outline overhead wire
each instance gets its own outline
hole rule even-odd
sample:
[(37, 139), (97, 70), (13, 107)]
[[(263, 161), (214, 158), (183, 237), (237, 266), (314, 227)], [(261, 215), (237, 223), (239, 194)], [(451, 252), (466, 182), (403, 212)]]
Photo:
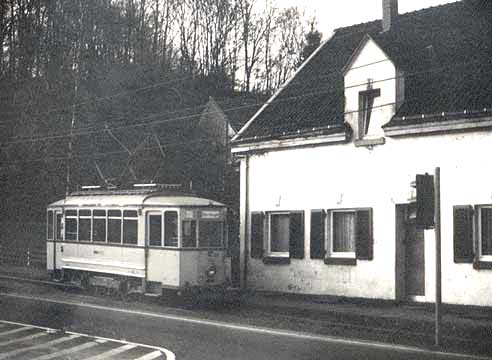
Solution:
[[(198, 113), (150, 121), (146, 121), (167, 115), (182, 112), (186, 110), (182, 110), (171, 112), (165, 112), (153, 114), (140, 118), (139, 122), (130, 124), (109, 127), (109, 126), (94, 128), (95, 127), (78, 128), (71, 133), (67, 133), (43, 136), (35, 136), (19, 138), (4, 142), (0, 145), (0, 149), (13, 144), (27, 143), (64, 138), (81, 136), (102, 133), (108, 129), (115, 131), (133, 128), (152, 126), (171, 122), (187, 120), (197, 118), (207, 114), (215, 114), (224, 113), (251, 108), (255, 108), (267, 104), (271, 104), (290, 101), (307, 97), (320, 95), (334, 92), (333, 88), (325, 91), (318, 91), (285, 97), (271, 101), (266, 101), (261, 103), (257, 102), (252, 104), (247, 104), (208, 112), (202, 111)], [(431, 68), (424, 71), (409, 73), (403, 75), (380, 79), (373, 79), (372, 84), (380, 83), (423, 74), (441, 71), (442, 70), (456, 67), (456, 65)], [(362, 86), (367, 85), (367, 81), (363, 83), (359, 83), (344, 87), (345, 90)], [(339, 115), (346, 115), (360, 111), (358, 110), (353, 111), (345, 111)], [(186, 109), (197, 109), (206, 106), (205, 104), (198, 106)], [(464, 66), (469, 65), (470, 62), (459, 64)]]

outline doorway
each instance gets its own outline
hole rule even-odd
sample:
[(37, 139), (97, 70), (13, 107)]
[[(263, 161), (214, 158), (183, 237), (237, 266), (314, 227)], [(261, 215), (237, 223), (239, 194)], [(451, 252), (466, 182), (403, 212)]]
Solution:
[(425, 268), (425, 251), (424, 230), (417, 228), (415, 221), (415, 208), (413, 203), (407, 204), (397, 205), (396, 214), (396, 242), (396, 290), (397, 300), (408, 301), (418, 301), (425, 298), (425, 283), (426, 279)]

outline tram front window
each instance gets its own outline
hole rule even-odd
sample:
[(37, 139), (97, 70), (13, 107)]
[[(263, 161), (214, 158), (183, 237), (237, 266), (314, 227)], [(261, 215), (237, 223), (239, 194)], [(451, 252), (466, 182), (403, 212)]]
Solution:
[(219, 221), (214, 221), (200, 220), (199, 227), (199, 246), (203, 248), (210, 247), (221, 247), (222, 245), (223, 227), (223, 223)]
[(182, 226), (183, 243), (182, 247), (196, 247), (196, 221), (194, 220), (186, 220), (188, 221), (183, 221)]
[(164, 215), (165, 229), (165, 235), (164, 244), (165, 246), (176, 247), (178, 246), (178, 215), (176, 211), (166, 211)]

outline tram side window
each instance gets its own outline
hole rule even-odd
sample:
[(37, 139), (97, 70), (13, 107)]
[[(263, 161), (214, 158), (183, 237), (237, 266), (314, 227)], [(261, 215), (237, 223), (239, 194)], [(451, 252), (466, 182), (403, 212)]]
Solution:
[(79, 210), (79, 216), (78, 237), (79, 241), (87, 241), (85, 242), (91, 241), (91, 210)]
[(109, 244), (110, 243), (121, 243), (121, 235), (122, 230), (121, 225), (122, 225), (121, 212), (120, 210), (108, 210), (108, 233), (107, 235)]
[(138, 218), (137, 211), (133, 210), (125, 210), (123, 213), (123, 244), (137, 244), (138, 240)]
[(196, 220), (187, 220), (182, 222), (182, 235), (183, 247), (196, 247)]
[(223, 223), (219, 221), (200, 220), (199, 227), (199, 243), (200, 247), (222, 247), (223, 227)]
[(59, 213), (57, 213), (56, 216), (56, 240), (62, 240), (63, 238), (63, 231), (64, 233), (63, 224), (63, 214)]
[(93, 241), (96, 242), (106, 242), (106, 210), (94, 210), (93, 213)]
[(77, 225), (77, 211), (75, 210), (67, 210), (65, 213), (65, 240), (67, 240), (76, 241), (78, 232)]
[(176, 211), (166, 211), (164, 215), (165, 228), (165, 233), (164, 246), (174, 247), (178, 247), (178, 215)]
[(162, 246), (162, 215), (158, 214), (160, 215), (155, 214), (157, 215), (149, 215), (148, 217), (149, 225), (149, 237), (148, 241), (150, 246)]
[(49, 240), (53, 240), (54, 232), (53, 211), (49, 210), (47, 214), (47, 239)]

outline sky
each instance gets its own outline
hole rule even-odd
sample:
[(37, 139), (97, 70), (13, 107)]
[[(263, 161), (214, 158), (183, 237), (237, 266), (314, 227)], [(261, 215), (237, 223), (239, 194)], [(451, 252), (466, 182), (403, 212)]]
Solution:
[[(318, 28), (323, 34), (323, 39), (328, 38), (334, 29), (341, 27), (379, 19), (382, 17), (382, 0), (276, 0), (279, 7), (297, 6), (300, 10), (305, 12), (308, 17), (315, 16), (318, 22)], [(399, 0), (399, 12), (404, 13), (429, 7), (457, 1), (455, 0)]]

